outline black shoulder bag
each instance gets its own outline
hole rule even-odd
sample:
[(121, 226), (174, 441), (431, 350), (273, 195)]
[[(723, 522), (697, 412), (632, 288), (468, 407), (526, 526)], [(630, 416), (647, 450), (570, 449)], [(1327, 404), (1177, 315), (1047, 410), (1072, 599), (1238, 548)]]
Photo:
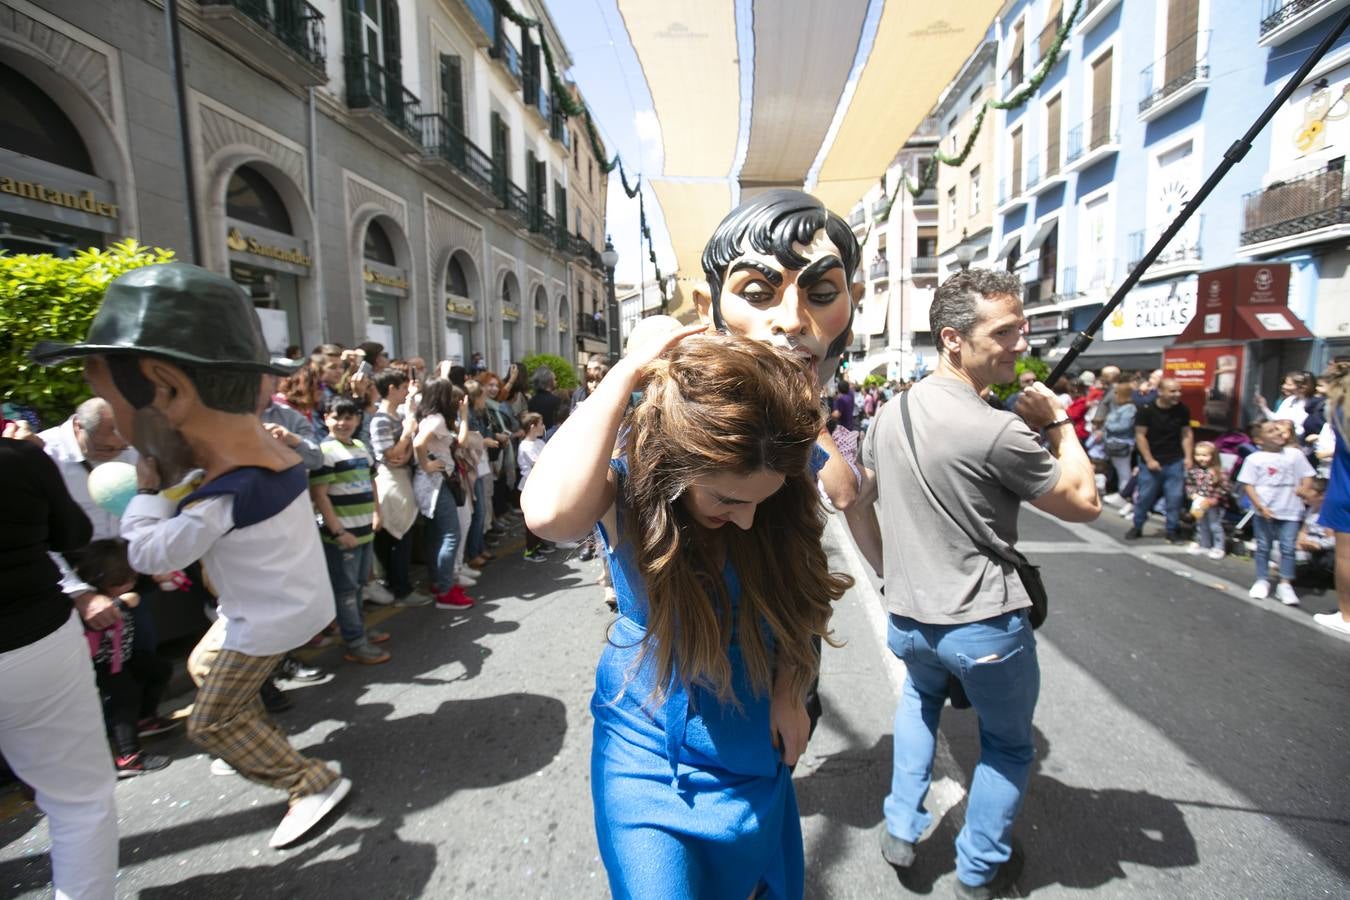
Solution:
[(913, 430), (909, 412), (909, 391), (904, 391), (901, 397), (901, 410), (904, 427), (910, 450), (910, 459), (913, 470), (929, 500), (961, 529), (976, 545), (1013, 564), (1032, 603), (1029, 613), (1029, 620), (1034, 630), (1045, 622), (1048, 612), (1048, 597), (1038, 566), (1034, 565), (1023, 555), (1014, 548), (1009, 548), (1010, 553), (1005, 554), (970, 533), (961, 522), (949, 512), (928, 483), (919, 466)]

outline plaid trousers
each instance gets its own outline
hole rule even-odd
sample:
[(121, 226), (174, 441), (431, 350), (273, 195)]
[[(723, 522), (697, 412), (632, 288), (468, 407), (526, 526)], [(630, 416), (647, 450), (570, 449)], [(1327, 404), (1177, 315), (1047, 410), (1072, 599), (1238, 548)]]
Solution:
[(192, 651), (186, 668), (199, 688), (187, 726), (188, 736), (193, 742), (229, 763), (240, 775), (267, 786), (287, 790), (291, 804), (305, 796), (323, 791), (339, 777), (323, 762), (300, 755), (267, 714), (258, 692), (281, 658), (281, 654), (260, 657), (222, 648), (226, 622), (218, 618)]

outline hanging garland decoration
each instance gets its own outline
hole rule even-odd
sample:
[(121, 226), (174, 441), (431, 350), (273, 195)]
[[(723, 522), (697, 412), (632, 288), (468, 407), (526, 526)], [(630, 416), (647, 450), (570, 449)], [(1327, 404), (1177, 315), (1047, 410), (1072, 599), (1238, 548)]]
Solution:
[[(1057, 33), (1044, 58), (1024, 87), (1004, 101), (987, 99), (976, 116), (971, 130), (960, 152), (953, 157), (935, 149), (924, 170), (918, 184), (911, 184), (906, 173), (901, 173), (902, 185), (915, 199), (935, 184), (938, 163), (959, 168), (963, 165), (973, 149), (989, 109), (1006, 110), (1020, 107), (1035, 95), (1059, 59), (1063, 44), (1077, 19), (1083, 0), (1076, 0), (1072, 9)], [(900, 194), (896, 190), (879, 218), (887, 218), (895, 201)]]
[[(542, 51), (555, 104), (565, 118), (582, 118), (593, 156), (606, 176), (617, 168), (623, 190), (629, 199), (637, 199), (641, 186), (641, 176), (637, 177), (631, 187), (620, 157), (617, 153), (607, 162), (598, 133), (588, 109), (571, 94), (558, 73), (551, 49), (545, 37), (541, 22), (515, 10), (507, 0), (492, 0), (494, 8), (500, 15), (516, 24), (524, 31), (534, 27), (538, 32), (538, 44)], [(648, 256), (656, 270), (656, 279), (660, 288), (664, 307), (666, 287), (657, 263), (650, 230), (643, 210), (640, 214), (641, 235), (647, 242)]]

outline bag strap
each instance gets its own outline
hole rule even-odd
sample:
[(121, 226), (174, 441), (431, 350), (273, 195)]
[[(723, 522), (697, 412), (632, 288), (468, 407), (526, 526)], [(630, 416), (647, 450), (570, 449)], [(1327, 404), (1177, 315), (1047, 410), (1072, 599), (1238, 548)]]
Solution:
[(1012, 556), (1006, 554), (971, 533), (959, 519), (952, 515), (933, 490), (923, 474), (918, 462), (917, 451), (909, 409), (909, 401), (910, 389), (901, 394), (900, 405), (903, 427), (910, 450), (909, 457), (911, 468), (929, 501), (960, 529), (976, 546), (991, 553), (996, 557), (1017, 566), (1029, 564), (1027, 558), (1014, 548), (1010, 548)]

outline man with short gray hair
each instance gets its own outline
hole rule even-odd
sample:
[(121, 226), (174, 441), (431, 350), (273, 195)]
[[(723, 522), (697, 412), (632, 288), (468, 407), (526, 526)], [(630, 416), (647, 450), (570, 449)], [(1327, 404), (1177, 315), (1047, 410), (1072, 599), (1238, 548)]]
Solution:
[(528, 410), (539, 413), (543, 419), (547, 435), (551, 434), (557, 423), (557, 415), (563, 403), (562, 399), (553, 393), (556, 386), (556, 375), (547, 365), (541, 364), (531, 374), (531, 381), (535, 392), (528, 402)]
[[(889, 617), (888, 647), (906, 664), (907, 678), (895, 719), (893, 783), (884, 804), (883, 856), (895, 867), (912, 865), (916, 844), (932, 819), (923, 804), (929, 787), (939, 719), (952, 680), (958, 681), (978, 714), (982, 752), (971, 783), (964, 826), (956, 840), (958, 897), (998, 897), (1016, 878), (1021, 860), (1011, 841), (1012, 824), (1020, 807), (1034, 757), (1032, 718), (1039, 691), (1039, 670), (1028, 610), (1032, 602), (1017, 573), (1017, 518), (1023, 500), (1064, 521), (1091, 521), (1100, 511), (1091, 466), (1057, 397), (1040, 382), (1025, 386), (1014, 414), (991, 407), (980, 397), (990, 386), (1013, 381), (1018, 356), (1027, 350), (1020, 280), (1008, 273), (975, 269), (953, 276), (940, 286), (930, 309), (930, 328), (940, 353), (938, 370), (879, 410), (867, 435), (862, 455), (867, 477), (859, 504), (880, 504), (879, 532)], [(1049, 451), (1037, 439), (1043, 430)]]

